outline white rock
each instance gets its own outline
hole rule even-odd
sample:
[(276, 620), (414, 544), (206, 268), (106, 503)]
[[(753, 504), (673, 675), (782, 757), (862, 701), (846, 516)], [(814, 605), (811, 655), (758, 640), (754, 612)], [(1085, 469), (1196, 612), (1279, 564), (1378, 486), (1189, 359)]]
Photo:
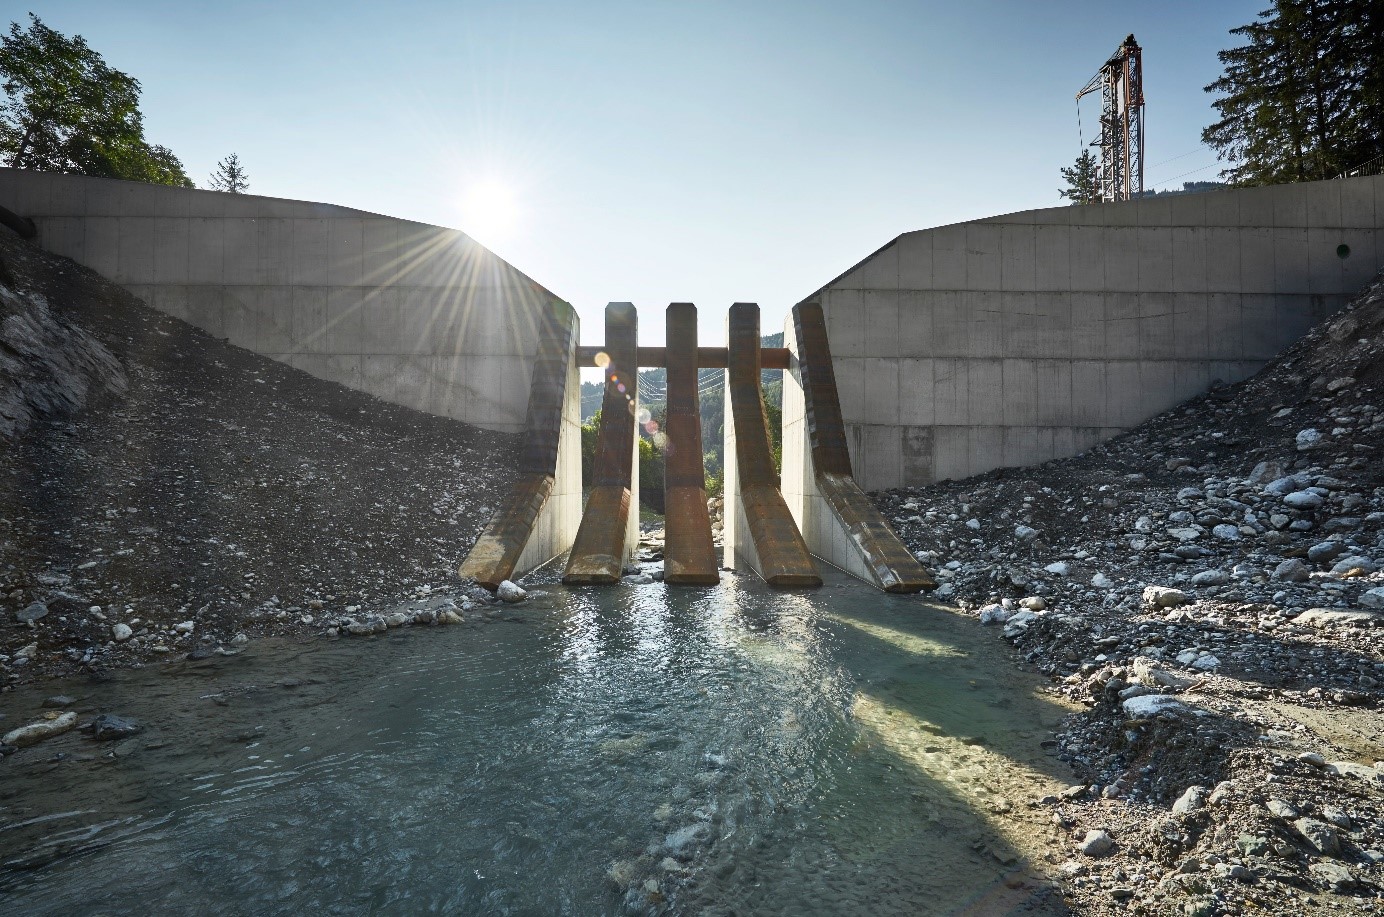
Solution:
[(1293, 624), (1320, 627), (1335, 625), (1344, 625), (1369, 626), (1383, 617), (1378, 611), (1320, 608), (1311, 608), (1291, 620)]
[(1188, 788), (1175, 802), (1172, 807), (1172, 814), (1177, 815), (1184, 815), (1205, 808), (1208, 791), (1204, 786), (1195, 785)]
[(1384, 587), (1377, 587), (1363, 592), (1359, 599), (1359, 604), (1363, 607), (1369, 609), (1384, 609)]
[(1212, 534), (1216, 537), (1222, 540), (1232, 541), (1239, 540), (1241, 536), (1239, 530), (1238, 526), (1222, 523), (1213, 527)]
[(189, 634), (193, 632), (195, 628), (195, 621), (184, 621), (173, 626), (176, 633)]
[(1327, 764), (1325, 770), (1334, 776), (1352, 777), (1378, 785), (1384, 785), (1384, 771), (1370, 766), (1348, 761), (1335, 761)]
[(1103, 573), (1098, 572), (1091, 577), (1090, 585), (1097, 588), (1107, 589), (1113, 587), (1114, 583), (1108, 576)]
[(1192, 586), (1215, 586), (1224, 585), (1230, 582), (1231, 578), (1230, 574), (1220, 570), (1207, 570), (1194, 575), (1191, 579)]
[(1283, 502), (1290, 507), (1307, 510), (1317, 509), (1323, 505), (1325, 501), (1322, 496), (1311, 491), (1302, 490), (1290, 493), (1284, 496)]
[(1159, 608), (1169, 608), (1184, 604), (1187, 600), (1186, 594), (1175, 588), (1160, 586), (1146, 586), (1142, 594), (1144, 604)]
[(981, 527), (981, 523), (978, 519), (972, 518), (967, 521), (966, 524), (969, 529), (978, 531)]
[(1039, 613), (1029, 610), (1023, 610), (1012, 615), (1006, 623), (1002, 635), (1007, 638), (1014, 638), (1024, 633), (1033, 621), (1037, 620)]
[(78, 713), (70, 711), (54, 719), (41, 721), (12, 730), (0, 738), (0, 744), (22, 747), (30, 746), (50, 737), (70, 730), (75, 727)]
[(1195, 682), (1152, 665), (1149, 660), (1143, 657), (1137, 657), (1133, 663), (1134, 673), (1142, 685), (1174, 689), (1186, 688)]
[(1055, 575), (1066, 576), (1071, 571), (1068, 563), (1064, 561), (1058, 561), (1049, 564), (1044, 567), (1045, 571)]
[(1204, 653), (1191, 662), (1191, 667), (1203, 671), (1212, 671), (1220, 665), (1220, 660), (1215, 656), (1209, 653)]
[(521, 602), (527, 597), (527, 592), (516, 584), (508, 580), (504, 580), (499, 586), (496, 593), (497, 597), (503, 601), (509, 603), (516, 603)]
[(1297, 558), (1291, 558), (1278, 563), (1272, 573), (1272, 579), (1288, 582), (1304, 582), (1310, 578), (1310, 569)]
[(1167, 529), (1167, 533), (1172, 537), (1180, 541), (1192, 541), (1200, 538), (1202, 532), (1200, 529), (1191, 527), (1173, 527)]
[(1277, 462), (1260, 462), (1254, 468), (1248, 478), (1246, 483), (1257, 485), (1267, 483), (1285, 476), (1285, 469)]
[(1370, 558), (1359, 555), (1351, 555), (1337, 560), (1331, 568), (1331, 572), (1338, 575), (1357, 569), (1365, 573), (1376, 572), (1377, 566)]
[(1027, 543), (1033, 541), (1039, 536), (1039, 532), (1035, 529), (1026, 525), (1017, 525), (1014, 531), (1014, 535), (1019, 541)]
[(1114, 840), (1105, 830), (1090, 830), (1079, 846), (1080, 852), (1090, 857), (1104, 857), (1113, 851), (1115, 846)]
[(1296, 437), (1296, 446), (1299, 451), (1304, 451), (1310, 449), (1321, 443), (1322, 435), (1316, 428), (1308, 428), (1299, 432)]
[(1144, 719), (1152, 717), (1164, 712), (1173, 712), (1185, 709), (1185, 705), (1172, 696), (1156, 694), (1128, 698), (1122, 704), (1122, 708), (1126, 716), (1136, 719)]
[(1046, 610), (1046, 600), (1039, 596), (1028, 596), (1019, 601), (1020, 606), (1026, 609), (1037, 611)]
[(1011, 613), (1001, 605), (997, 604), (993, 604), (983, 607), (980, 611), (979, 617), (981, 625), (986, 625), (1006, 622), (1011, 618)]
[(111, 627), (112, 638), (117, 642), (124, 642), (130, 639), (133, 634), (132, 629), (127, 625), (123, 623), (117, 623)]

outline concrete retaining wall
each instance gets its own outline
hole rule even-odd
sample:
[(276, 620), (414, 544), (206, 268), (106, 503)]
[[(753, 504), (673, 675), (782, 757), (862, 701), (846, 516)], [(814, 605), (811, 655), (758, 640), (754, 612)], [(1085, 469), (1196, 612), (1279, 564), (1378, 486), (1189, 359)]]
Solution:
[[(826, 315), (834, 367), (856, 480), (867, 490), (912, 486), (1075, 454), (1207, 389), (1214, 381), (1239, 382), (1360, 290), (1384, 262), (1384, 177), (1367, 177), (1017, 213), (902, 235), (804, 301), (819, 301)], [(785, 373), (785, 432), (802, 437), (801, 396)]]
[(35, 221), (40, 245), (100, 272), (162, 311), (184, 319), (217, 336), (310, 373), (402, 405), (497, 430), (523, 431), (537, 341), (538, 317), (559, 299), (461, 232), (331, 205), (0, 168), (0, 204)]

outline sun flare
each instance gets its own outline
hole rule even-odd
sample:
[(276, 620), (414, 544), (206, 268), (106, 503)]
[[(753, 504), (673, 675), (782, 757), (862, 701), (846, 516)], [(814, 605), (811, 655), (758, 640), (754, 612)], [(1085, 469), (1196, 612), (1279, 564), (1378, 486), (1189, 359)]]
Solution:
[(504, 240), (512, 235), (519, 224), (520, 210), (516, 197), (510, 185), (499, 179), (489, 178), (470, 184), (461, 195), (461, 229), (483, 242)]

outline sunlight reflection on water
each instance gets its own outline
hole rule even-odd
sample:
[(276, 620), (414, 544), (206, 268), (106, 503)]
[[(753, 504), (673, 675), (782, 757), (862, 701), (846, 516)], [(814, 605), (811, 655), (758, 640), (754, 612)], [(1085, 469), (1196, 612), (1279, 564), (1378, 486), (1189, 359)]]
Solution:
[[(1023, 803), (1067, 781), (1039, 746), (1066, 711), (1037, 690), (1038, 680), (1013, 669), (1009, 648), (989, 632), (916, 598), (887, 596), (833, 574), (816, 594), (776, 594), (749, 577), (727, 575), (716, 589), (671, 589), (659, 583), (613, 589), (565, 589), (550, 572), (535, 577), (534, 598), (505, 619), (474, 628), (419, 630), (307, 647), (265, 641), (244, 655), (183, 676), (150, 670), (63, 689), (145, 722), (147, 731), (113, 763), (75, 733), (3, 763), (11, 796), (0, 831), (0, 890), (13, 912), (44, 914), (155, 909), (165, 913), (442, 912), (490, 914), (1003, 913), (1027, 901), (1039, 913), (1062, 913), (1059, 902), (1039, 902), (1024, 865), (1054, 829)], [(10, 723), (56, 687), (5, 696)], [(45, 759), (61, 749), (71, 757), (50, 767)]]

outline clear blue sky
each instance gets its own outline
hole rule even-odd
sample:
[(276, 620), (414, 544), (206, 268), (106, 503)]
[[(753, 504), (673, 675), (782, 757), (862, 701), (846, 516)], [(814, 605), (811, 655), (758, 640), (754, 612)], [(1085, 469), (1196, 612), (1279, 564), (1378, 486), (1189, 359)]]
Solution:
[[(174, 150), (200, 187), (225, 154), (236, 151), (250, 174), (252, 193), (336, 203), (465, 230), (579, 309), (586, 342), (600, 342), (603, 304), (626, 299), (640, 306), (643, 343), (662, 342), (662, 310), (670, 300), (698, 303), (704, 343), (723, 342), (725, 310), (732, 301), (759, 301), (766, 332), (779, 330), (788, 308), (901, 232), (1057, 203), (1058, 171), (1079, 153), (1074, 94), (1130, 31), (1145, 49), (1147, 184), (1159, 188), (1217, 176), (1213, 153), (1200, 146), (1200, 131), (1214, 116), (1202, 87), (1219, 75), (1216, 52), (1232, 43), (1227, 29), (1251, 21), (1265, 0), (1177, 2), (752, 2), (331, 2), (234, 3), (36, 0), (27, 5), (53, 28), (82, 35), (109, 63), (141, 80), (147, 137)], [(1092, 139), (1099, 104), (1093, 95), (1083, 105), (1086, 139)]]

